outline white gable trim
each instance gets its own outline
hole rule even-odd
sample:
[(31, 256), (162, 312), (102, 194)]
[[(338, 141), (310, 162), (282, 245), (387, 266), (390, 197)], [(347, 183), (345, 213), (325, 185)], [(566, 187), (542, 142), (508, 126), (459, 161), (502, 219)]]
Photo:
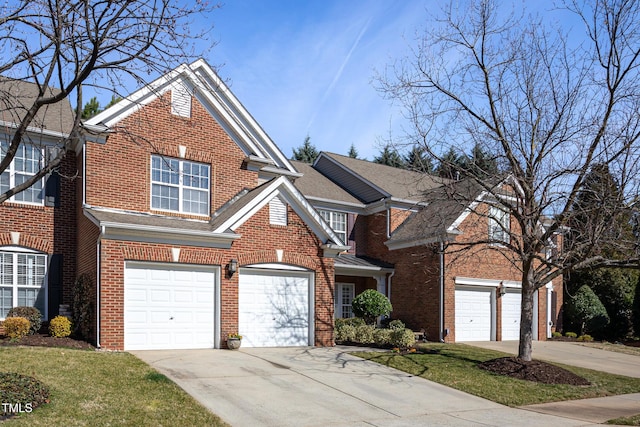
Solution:
[(325, 246), (342, 251), (346, 250), (350, 247), (340, 244), (340, 240), (330, 227), (323, 221), (317, 212), (287, 178), (281, 176), (266, 184), (259, 194), (249, 203), (217, 227), (213, 232), (216, 233), (222, 233), (228, 230), (236, 230), (257, 212), (269, 203), (274, 197), (278, 196), (292, 208), (321, 240)]
[(167, 91), (178, 85), (184, 85), (207, 108), (209, 112), (225, 129), (247, 156), (253, 155), (257, 157), (272, 161), (286, 173), (297, 174), (296, 170), (284, 155), (206, 62), (201, 58), (190, 65), (182, 64), (172, 71), (150, 83), (114, 105), (85, 122), (89, 125), (104, 125), (108, 127), (112, 127), (122, 120), (156, 99)]

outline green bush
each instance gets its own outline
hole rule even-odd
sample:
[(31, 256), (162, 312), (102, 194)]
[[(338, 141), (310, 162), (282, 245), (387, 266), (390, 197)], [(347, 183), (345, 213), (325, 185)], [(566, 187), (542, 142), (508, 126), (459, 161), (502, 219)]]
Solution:
[(405, 329), (406, 327), (405, 323), (398, 319), (397, 319), (390, 321), (388, 325), (388, 328), (393, 330), (400, 329)]
[[(49, 390), (43, 383), (32, 377), (21, 375), (16, 373), (6, 372), (0, 372), (0, 401), (14, 405), (20, 403), (23, 410), (29, 407), (33, 409), (47, 402), (49, 397)], [(3, 406), (1, 414), (5, 417), (13, 414), (7, 411), (10, 409)]]
[(93, 325), (94, 301), (94, 288), (92, 276), (85, 273), (78, 277), (73, 288), (73, 302), (72, 309), (73, 317), (72, 321), (74, 329), (73, 333), (85, 339), (90, 339)]
[(391, 343), (394, 347), (403, 348), (407, 348), (412, 347), (415, 343), (415, 335), (413, 331), (409, 329), (396, 329), (392, 330), (391, 339)]
[(569, 300), (567, 308), (569, 314), (571, 318), (580, 322), (581, 335), (586, 332), (596, 334), (601, 334), (610, 321), (605, 307), (597, 296), (588, 285), (584, 285), (579, 288), (574, 297)]
[(586, 334), (579, 336), (577, 339), (577, 341), (584, 342), (590, 342), (594, 340), (593, 337), (587, 334)]
[(354, 317), (352, 318), (341, 318), (335, 319), (334, 323), (336, 328), (338, 328), (344, 325), (350, 325), (355, 327), (359, 326), (364, 325), (366, 324), (364, 320), (364, 319), (358, 317)]
[(562, 337), (562, 333), (556, 331), (552, 333), (552, 337), (555, 338), (557, 338)]
[(355, 328), (355, 337), (354, 341), (361, 344), (370, 344), (374, 343), (374, 333), (375, 327), (370, 325), (362, 325)]
[(391, 344), (391, 336), (393, 331), (390, 329), (375, 329), (373, 335), (374, 343), (378, 346), (387, 346)]
[(356, 334), (356, 327), (352, 325), (348, 324), (343, 324), (340, 326), (335, 328), (335, 341), (342, 342), (354, 342)]
[(368, 289), (356, 296), (352, 302), (353, 313), (358, 317), (364, 318), (365, 322), (371, 325), (375, 324), (377, 316), (388, 315), (392, 310), (392, 306), (388, 298), (376, 290)]
[(7, 317), (19, 317), (26, 318), (30, 323), (30, 328), (28, 334), (31, 335), (38, 333), (41, 327), (42, 323), (42, 314), (36, 307), (20, 306), (18, 307), (14, 307), (9, 310)]
[(7, 336), (12, 339), (19, 339), (24, 337), (28, 335), (30, 328), (30, 324), (29, 320), (23, 317), (7, 317), (4, 322), (3, 325)]
[(49, 326), (49, 332), (52, 337), (68, 337), (71, 333), (71, 324), (70, 320), (66, 317), (62, 316), (57, 316), (51, 320)]
[(573, 332), (566, 332), (565, 335), (565, 337), (574, 338), (578, 337), (577, 336), (577, 334)]

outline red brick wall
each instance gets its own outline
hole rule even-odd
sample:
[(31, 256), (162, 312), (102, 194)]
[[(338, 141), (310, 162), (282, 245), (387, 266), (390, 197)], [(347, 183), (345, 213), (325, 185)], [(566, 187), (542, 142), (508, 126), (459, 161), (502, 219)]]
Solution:
[(19, 246), (43, 252), (49, 254), (61, 254), (63, 258), (62, 296), (61, 303), (70, 303), (71, 297), (71, 289), (68, 285), (73, 283), (75, 276), (75, 246), (76, 238), (75, 215), (76, 195), (74, 178), (77, 174), (75, 154), (70, 151), (61, 164), (59, 170), (61, 175), (60, 184), (60, 207), (34, 206), (19, 203), (5, 202), (0, 205), (0, 246), (7, 245), (12, 245), (11, 232), (20, 232)]
[[(151, 155), (157, 153), (170, 157), (179, 158), (178, 145), (187, 146), (185, 160), (211, 164), (211, 214), (245, 187), (254, 188), (257, 184), (257, 173), (241, 168), (245, 155), (220, 126), (200, 104), (194, 100), (191, 119), (171, 115), (169, 102), (171, 96), (168, 91), (164, 96), (146, 106), (139, 111), (122, 120), (104, 145), (93, 143), (87, 144), (87, 203), (91, 205), (144, 212), (151, 211), (150, 190)], [(161, 212), (168, 215), (173, 213)]]
[[(230, 259), (236, 258), (241, 266), (258, 263), (278, 263), (276, 249), (283, 250), (283, 263), (299, 266), (315, 271), (315, 345), (327, 346), (333, 344), (333, 306), (334, 272), (333, 259), (324, 258), (317, 238), (295, 213), (289, 208), (289, 226), (273, 226), (269, 224), (268, 206), (265, 206), (236, 231), (243, 237), (235, 242), (230, 250), (181, 246), (180, 263), (215, 265), (221, 266), (221, 337), (238, 330), (238, 274), (228, 277), (225, 270)], [(171, 245), (103, 240), (101, 256), (102, 275), (101, 280), (101, 303), (102, 307), (100, 340), (102, 348), (115, 349), (124, 349), (124, 261), (131, 260), (171, 262)]]

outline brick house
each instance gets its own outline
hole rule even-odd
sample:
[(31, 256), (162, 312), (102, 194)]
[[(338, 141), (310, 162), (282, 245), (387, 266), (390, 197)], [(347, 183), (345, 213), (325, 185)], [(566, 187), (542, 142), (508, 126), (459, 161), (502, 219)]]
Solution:
[[(322, 151), (313, 165), (296, 162), (292, 164), (304, 175), (296, 180), (296, 185), (350, 248), (335, 260), (336, 284), (336, 317), (351, 317), (350, 303), (354, 296), (366, 289), (376, 289), (390, 297), (394, 310), (391, 317), (402, 319), (411, 329), (425, 331), (428, 339), (448, 341), (512, 340), (519, 339), (521, 274), (509, 260), (509, 254), (496, 244), (482, 244), (466, 247), (455, 243), (508, 239), (510, 235), (503, 230), (512, 230), (516, 225), (478, 186), (466, 181), (452, 181)], [(535, 293), (534, 338), (544, 340), (555, 330), (562, 301), (563, 285), (560, 277)]]
[[(71, 304), (74, 283), (80, 275), (91, 280), (92, 340), (104, 349), (224, 348), (227, 333), (244, 334), (243, 346), (333, 345), (333, 318), (350, 316), (350, 301), (362, 290), (373, 287), (389, 296), (395, 309), (392, 315), (417, 330), (424, 329), (429, 339), (450, 341), (516, 339), (519, 316), (519, 276), (493, 251), (456, 252), (449, 242), (493, 230), (482, 216), (474, 214), (492, 205), (481, 199), (475, 211), (437, 196), (453, 182), (323, 152), (313, 166), (288, 160), (203, 59), (174, 70), (85, 122), (73, 153), (68, 153), (62, 165), (41, 183), (0, 205), (0, 320), (13, 305), (34, 305), (49, 319)], [(0, 182), (5, 188), (47, 160), (47, 153), (69, 136), (73, 115), (69, 102), (52, 105), (28, 134), (28, 139)], [(537, 338), (549, 336), (561, 303), (562, 283), (551, 283), (537, 295)], [(22, 82), (10, 93), (33, 98), (32, 86)], [(5, 119), (4, 150), (14, 122)], [(19, 110), (18, 102), (2, 106), (7, 114)], [(447, 248), (440, 256), (440, 244)]]

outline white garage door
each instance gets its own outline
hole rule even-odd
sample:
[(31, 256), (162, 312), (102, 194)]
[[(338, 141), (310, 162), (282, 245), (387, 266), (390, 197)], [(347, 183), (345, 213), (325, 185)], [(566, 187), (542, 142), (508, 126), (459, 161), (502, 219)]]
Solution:
[(125, 267), (125, 308), (124, 319), (125, 339), (124, 344), (125, 350), (214, 348), (214, 300), (215, 270), (210, 267), (201, 267), (190, 265), (171, 265), (132, 263), (127, 263)]
[(519, 338), (521, 307), (521, 294), (519, 290), (515, 291), (508, 290), (505, 294), (500, 297), (502, 306), (502, 340), (518, 340)]
[(310, 294), (310, 274), (306, 272), (271, 270), (261, 270), (249, 268), (242, 268), (239, 273), (239, 332), (243, 337), (242, 345), (252, 347), (303, 346), (310, 345)]
[(492, 337), (492, 291), (484, 288), (459, 288), (457, 287), (455, 291), (455, 341), (490, 341)]

